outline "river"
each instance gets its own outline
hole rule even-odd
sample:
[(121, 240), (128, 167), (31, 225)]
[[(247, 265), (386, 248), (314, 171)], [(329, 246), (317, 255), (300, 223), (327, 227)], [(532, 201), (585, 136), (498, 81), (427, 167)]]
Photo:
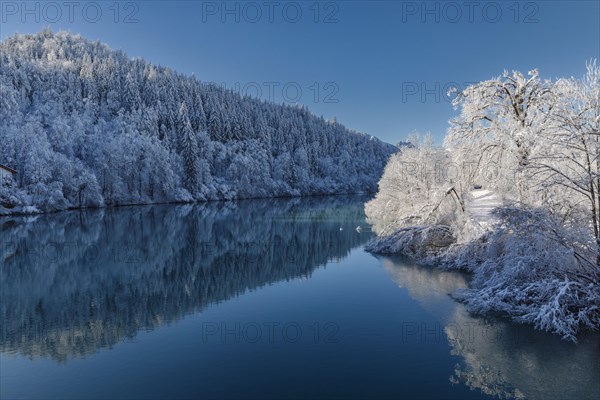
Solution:
[(37, 216), (0, 218), (1, 247), (1, 287), (0, 394), (2, 398), (398, 398), (453, 399), (506, 398), (553, 399), (600, 399), (600, 335), (582, 334), (577, 345), (501, 318), (473, 317), (448, 294), (468, 285), (468, 275), (419, 266), (406, 259), (373, 256), (362, 249), (374, 235), (365, 220), (362, 196), (338, 196), (300, 199), (256, 200), (190, 205), (161, 205), (64, 212)]

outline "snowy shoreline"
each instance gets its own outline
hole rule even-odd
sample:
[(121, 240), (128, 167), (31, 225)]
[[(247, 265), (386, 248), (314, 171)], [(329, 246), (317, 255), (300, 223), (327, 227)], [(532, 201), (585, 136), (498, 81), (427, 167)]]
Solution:
[(0, 219), (6, 217), (19, 216), (42, 215), (58, 213), (70, 211), (79, 211), (92, 210), (109, 209), (157, 205), (173, 205), (196, 204), (218, 203), (221, 202), (225, 203), (255, 200), (282, 199), (309, 198), (340, 196), (366, 196), (371, 195), (375, 192), (364, 191), (362, 192), (354, 192), (327, 194), (284, 195), (278, 196), (252, 197), (247, 197), (227, 199), (226, 198), (201, 200), (173, 201), (163, 201), (142, 203), (120, 204), (116, 204), (96, 206), (76, 207), (70, 207), (62, 209), (50, 210), (42, 211), (33, 206), (16, 207), (12, 209), (8, 209), (0, 205)]
[[(469, 242), (457, 243), (455, 234), (450, 227), (442, 225), (429, 225), (400, 228), (387, 235), (378, 236), (365, 246), (365, 250), (374, 254), (393, 254), (406, 256), (423, 265), (433, 266), (442, 270), (455, 270), (469, 273), (472, 277), (470, 287), (450, 294), (454, 299), (465, 304), (468, 311), (476, 315), (497, 315), (510, 318), (513, 322), (533, 325), (537, 329), (560, 335), (563, 339), (576, 342), (578, 334), (586, 330), (597, 331), (600, 327), (600, 287), (598, 283), (577, 272), (575, 268), (563, 269), (560, 248), (549, 249), (543, 230), (526, 233), (533, 237), (530, 243), (524, 242), (519, 234), (500, 227), (491, 230), (475, 240)], [(532, 255), (547, 253), (536, 263), (514, 247), (520, 247)]]

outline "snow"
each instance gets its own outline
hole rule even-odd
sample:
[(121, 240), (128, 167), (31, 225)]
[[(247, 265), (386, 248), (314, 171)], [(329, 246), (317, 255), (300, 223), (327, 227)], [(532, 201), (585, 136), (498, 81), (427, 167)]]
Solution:
[(399, 149), (370, 136), (348, 129), (339, 122), (329, 122), (310, 113), (305, 107), (278, 105), (247, 97), (152, 64), (140, 59), (130, 59), (122, 51), (114, 51), (102, 44), (63, 32), (54, 33), (46, 29), (35, 35), (15, 35), (4, 40), (0, 47), (0, 162), (17, 170), (14, 185), (0, 184), (0, 214), (21, 213), (31, 206), (43, 212), (85, 207), (147, 203), (374, 192), (388, 157)]
[[(471, 287), (454, 293), (455, 298), (465, 303), (469, 311), (479, 314), (498, 313), (576, 342), (579, 331), (600, 329), (600, 173), (600, 142), (597, 134), (600, 130), (600, 69), (594, 61), (587, 63), (587, 73), (582, 79), (541, 80), (536, 69), (525, 76), (517, 71), (469, 86), (455, 98), (454, 104), (461, 112), (452, 120), (443, 147), (436, 147), (429, 141), (411, 140), (412, 148), (405, 147), (391, 157), (382, 177), (376, 197), (365, 205), (365, 211), (379, 237), (367, 246), (367, 250), (380, 253), (398, 253), (410, 256), (420, 263), (434, 264), (443, 269), (462, 269), (472, 273)], [(445, 237), (432, 245), (427, 232), (448, 233)]]
[(494, 191), (486, 189), (477, 189), (470, 192), (468, 197), (470, 199), (465, 205), (466, 211), (470, 217), (472, 222), (484, 228), (490, 227), (496, 220), (491, 213), (494, 209), (501, 206), (502, 202), (499, 197)]

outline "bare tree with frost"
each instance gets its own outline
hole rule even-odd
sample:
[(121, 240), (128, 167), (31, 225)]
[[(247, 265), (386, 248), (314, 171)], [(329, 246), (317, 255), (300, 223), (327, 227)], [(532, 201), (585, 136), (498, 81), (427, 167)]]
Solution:
[(545, 131), (540, 153), (532, 159), (532, 181), (544, 195), (545, 200), (551, 208), (563, 216), (563, 220), (590, 227), (593, 234), (597, 255), (593, 263), (600, 269), (600, 69), (595, 61), (588, 63), (586, 76), (581, 80), (572, 78), (558, 80), (553, 87), (555, 103), (549, 116), (552, 122), (551, 127)]
[[(454, 107), (462, 109), (460, 115), (449, 122), (451, 126), (444, 143), (463, 164), (468, 163), (474, 165), (470, 179), (484, 181), (492, 188), (498, 189), (502, 194), (522, 201), (526, 200), (529, 191), (525, 172), (528, 167), (538, 139), (546, 123), (548, 112), (551, 86), (550, 82), (540, 80), (537, 70), (533, 70), (526, 76), (515, 70), (511, 75), (506, 71), (501, 76), (475, 84), (458, 93), (453, 102)], [(491, 164), (498, 173), (492, 176), (481, 176), (490, 172)]]

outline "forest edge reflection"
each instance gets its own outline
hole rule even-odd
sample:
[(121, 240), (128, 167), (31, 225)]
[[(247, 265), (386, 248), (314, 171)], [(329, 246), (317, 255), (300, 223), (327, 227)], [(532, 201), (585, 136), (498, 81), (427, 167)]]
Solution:
[(263, 200), (176, 206), (162, 205), (70, 212), (34, 217), (0, 218), (2, 235), (1, 304), (2, 337), (0, 351), (17, 352), (30, 357), (49, 357), (62, 361), (92, 353), (102, 347), (111, 347), (123, 339), (131, 339), (142, 329), (151, 329), (200, 311), (209, 305), (240, 295), (246, 291), (277, 282), (307, 277), (318, 267), (343, 258), (353, 249), (365, 243), (372, 235), (356, 232), (356, 221), (364, 221), (363, 196), (337, 196), (325, 198)]
[[(326, 198), (264, 200), (177, 206), (163, 205), (69, 212), (31, 217), (0, 218), (3, 245), (0, 251), (2, 337), (0, 351), (9, 354), (20, 354), (31, 359), (48, 358), (63, 363), (136, 338), (139, 332), (161, 327), (266, 285), (298, 279), (308, 279), (319, 267), (342, 260), (373, 237), (364, 221), (363, 197), (335, 197)], [(447, 295), (468, 285), (468, 275), (419, 266), (403, 258), (377, 257), (387, 274), (424, 310), (435, 317), (434, 322), (424, 322), (399, 314), (395, 325), (375, 327), (382, 330), (399, 328), (394, 339), (394, 346), (420, 348), (424, 354), (430, 352), (433, 344), (448, 344), (448, 352), (459, 360), (449, 382), (464, 384), (486, 395), (501, 398), (595, 398), (599, 394), (597, 357), (599, 353), (597, 334), (582, 338), (578, 345), (563, 343), (556, 337), (499, 319), (474, 318)], [(266, 343), (339, 343), (338, 324), (334, 321), (293, 320), (228, 322), (217, 320), (203, 321), (198, 340), (205, 344)]]

